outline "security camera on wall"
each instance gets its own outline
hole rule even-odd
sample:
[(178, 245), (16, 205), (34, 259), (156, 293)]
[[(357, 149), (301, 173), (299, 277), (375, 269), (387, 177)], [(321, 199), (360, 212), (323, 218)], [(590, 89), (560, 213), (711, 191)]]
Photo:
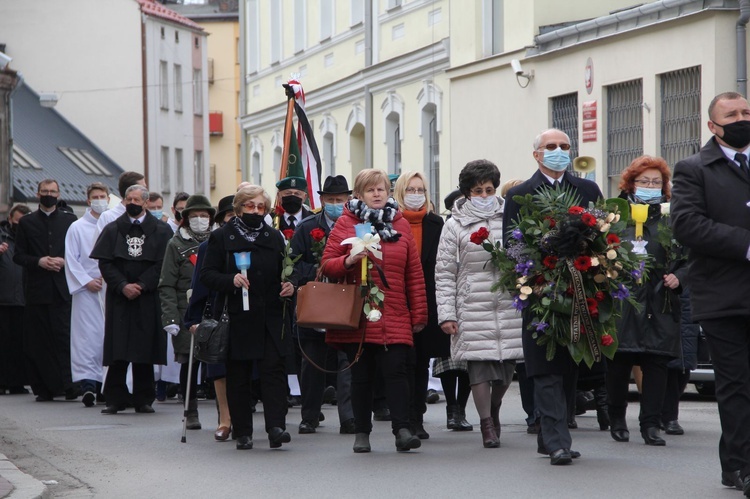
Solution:
[(0, 51), (0, 70), (4, 70), (12, 60), (12, 58), (8, 56), (4, 53)]
[(523, 69), (521, 64), (519, 60), (515, 59), (511, 59), (511, 66), (513, 70), (516, 75), (522, 75), (523, 73)]

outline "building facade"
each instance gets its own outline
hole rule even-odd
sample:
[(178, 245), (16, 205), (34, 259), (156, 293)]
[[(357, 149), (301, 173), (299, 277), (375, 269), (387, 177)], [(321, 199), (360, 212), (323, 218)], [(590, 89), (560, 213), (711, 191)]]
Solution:
[(124, 169), (145, 172), (150, 189), (169, 195), (179, 189), (191, 192), (207, 192), (209, 178), (207, 85), (205, 80), (206, 56), (206, 37), (201, 27), (154, 0), (112, 0), (105, 3), (88, 0), (71, 0), (67, 2), (8, 0), (0, 3), (0, 43), (4, 43), (16, 66), (22, 69), (27, 82), (43, 94), (53, 95), (57, 102), (57, 109), (74, 125), (98, 144)]

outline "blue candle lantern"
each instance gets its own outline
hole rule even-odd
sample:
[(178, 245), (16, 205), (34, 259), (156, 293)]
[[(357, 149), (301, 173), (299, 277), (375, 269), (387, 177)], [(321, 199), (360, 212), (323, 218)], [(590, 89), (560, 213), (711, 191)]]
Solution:
[(355, 231), (356, 235), (358, 238), (363, 239), (364, 238), (366, 234), (371, 234), (371, 229), (372, 225), (368, 222), (369, 223), (360, 223), (355, 225)]

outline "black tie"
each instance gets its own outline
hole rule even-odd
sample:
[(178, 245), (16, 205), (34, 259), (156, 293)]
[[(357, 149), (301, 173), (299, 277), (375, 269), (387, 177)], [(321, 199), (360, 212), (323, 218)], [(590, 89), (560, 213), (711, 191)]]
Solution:
[(133, 223), (136, 225), (140, 225), (141, 221), (139, 219), (135, 219)]
[(735, 160), (739, 163), (743, 171), (746, 175), (750, 175), (750, 170), (748, 166), (747, 156), (743, 153), (742, 153), (737, 152), (735, 156)]
[(289, 228), (294, 230), (296, 227), (296, 220), (295, 216), (290, 216), (288, 220), (288, 224)]

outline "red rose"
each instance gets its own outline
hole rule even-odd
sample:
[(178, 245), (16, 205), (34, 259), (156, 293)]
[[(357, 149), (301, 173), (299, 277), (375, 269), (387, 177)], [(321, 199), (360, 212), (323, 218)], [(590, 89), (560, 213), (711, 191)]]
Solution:
[(583, 213), (585, 209), (579, 206), (573, 206), (569, 208), (568, 213), (572, 214), (573, 215), (579, 215)]
[(470, 237), (470, 241), (475, 244), (480, 245), (489, 237), (489, 230), (485, 227), (480, 227), (476, 232), (472, 233)]
[(607, 334), (603, 334), (601, 338), (601, 343), (604, 347), (609, 346), (613, 344), (614, 340), (611, 335)]
[(311, 238), (316, 242), (319, 242), (323, 240), (326, 236), (325, 232), (322, 228), (317, 227), (313, 229), (312, 229), (310, 233)]
[(557, 256), (549, 255), (544, 258), (542, 264), (546, 267), (550, 269), (554, 269), (555, 268), (558, 261), (558, 257)]
[(287, 240), (291, 240), (294, 234), (294, 229), (286, 229), (282, 231), (282, 232), (284, 236)]
[(602, 291), (597, 291), (594, 296), (596, 301), (598, 302), (602, 302), (605, 298), (606, 296), (604, 292)]
[(544, 219), (549, 221), (549, 226), (550, 228), (554, 228), (556, 225), (556, 221), (550, 216), (545, 216), (545, 218)]
[(588, 307), (590, 311), (598, 309), (598, 303), (596, 299), (594, 298), (586, 298), (587, 306)]
[(535, 284), (540, 285), (544, 284), (545, 280), (544, 276), (542, 275), (538, 275), (535, 280)]
[(588, 271), (591, 266), (591, 260), (589, 256), (579, 256), (579, 257), (575, 259), (574, 263), (574, 267), (581, 272)]
[(567, 296), (573, 296), (574, 292), (573, 288), (572, 287), (568, 287), (565, 292)]
[(590, 310), (589, 312), (591, 317), (594, 318), (598, 318), (599, 314), (598, 310)]
[(275, 209), (275, 214), (278, 216), (280, 216), (284, 214), (285, 212), (282, 206), (280, 205), (276, 205)]
[(615, 234), (608, 234), (606, 237), (606, 241), (608, 245), (617, 245), (621, 242), (619, 237)]
[(583, 213), (581, 217), (582, 222), (587, 225), (587, 226), (592, 227), (596, 225), (597, 221), (595, 217), (589, 213)]

